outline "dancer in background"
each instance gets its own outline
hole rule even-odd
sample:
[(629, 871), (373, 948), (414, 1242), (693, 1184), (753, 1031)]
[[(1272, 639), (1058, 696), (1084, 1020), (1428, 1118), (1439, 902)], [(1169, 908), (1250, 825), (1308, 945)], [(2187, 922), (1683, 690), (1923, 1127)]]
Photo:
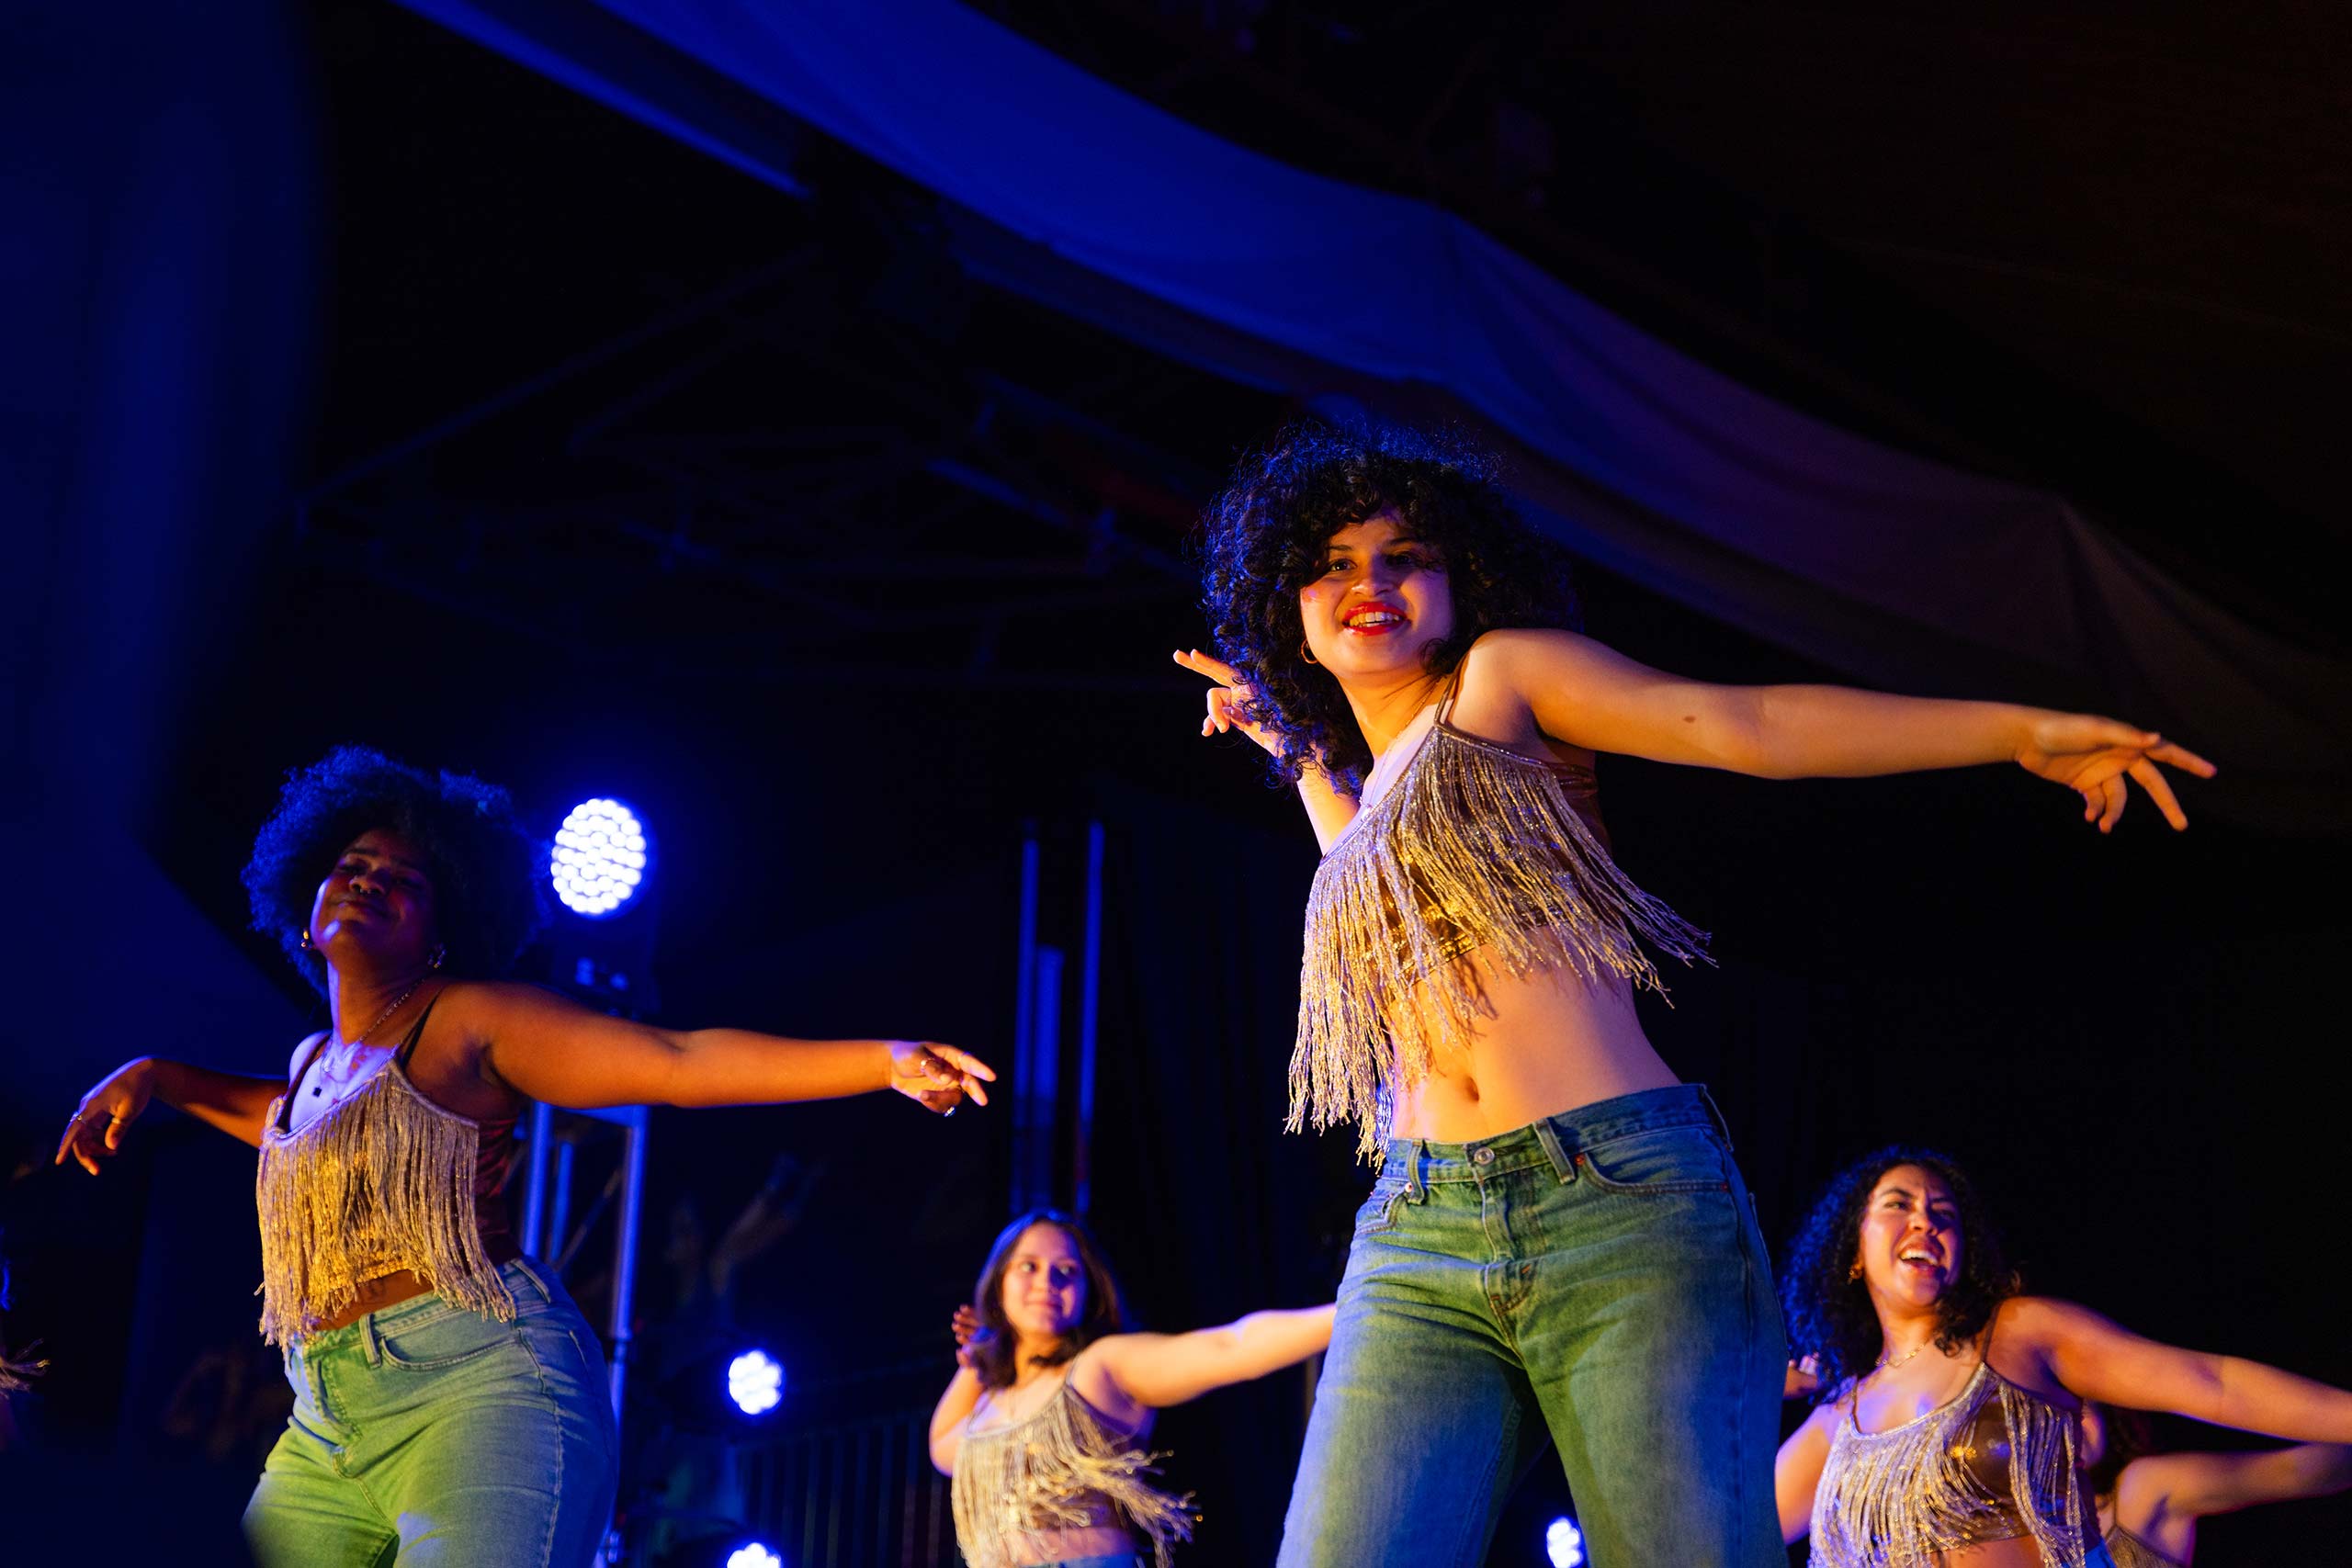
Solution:
[(955, 1314), (959, 1370), (936, 1405), (930, 1427), (933, 1463), (951, 1476), (958, 1544), (970, 1568), (1131, 1568), (1145, 1553), (1167, 1568), (1171, 1541), (1192, 1537), (1190, 1502), (1155, 1485), (1145, 1444), (1157, 1410), (1295, 1364), (1327, 1347), (1334, 1307), (1256, 1312), (1223, 1326), (1174, 1335), (1127, 1332), (1118, 1286), (1084, 1224), (1059, 1211), (1039, 1208), (1012, 1222), (991, 1246), (970, 1307)]
[(690, 1107), (817, 1100), (892, 1089), (941, 1113), (985, 1096), (986, 1066), (955, 1048), (898, 1040), (802, 1042), (738, 1030), (674, 1031), (604, 1015), (538, 988), (500, 981), (541, 923), (543, 857), (503, 792), (466, 775), (424, 773), (362, 748), (344, 748), (291, 777), (244, 873), (257, 929), (275, 935), (327, 1003), (331, 1026), (299, 1043), (282, 1081), (141, 1056), (107, 1076), (77, 1106), (56, 1152), (95, 1174), (153, 1099), (259, 1147), (264, 1335), (282, 1348), (296, 1412), (268, 1459), (245, 1516), (249, 1543), (263, 1568), (304, 1568), (437, 1549), (467, 1562), (588, 1564), (605, 1537), (614, 1492), (615, 1432), (597, 1339), (552, 1271), (521, 1258), (496, 1200), (527, 1100), (581, 1109), (642, 1103)]
[(2286, 1449), (2242, 1452), (2154, 1451), (2144, 1416), (2139, 1412), (2087, 1401), (2081, 1415), (2081, 1461), (2096, 1500), (2101, 1532), (2117, 1568), (2187, 1568), (2193, 1559), (2199, 1519), (2261, 1505), (2322, 1497), (2352, 1490), (2352, 1445), (2303, 1444)]
[(1688, 961), (1704, 940), (1614, 863), (1597, 807), (1594, 757), (1604, 750), (1770, 778), (1853, 776), (2009, 762), (2074, 792), (2102, 832), (2115, 825), (2133, 780), (2177, 828), (2185, 821), (2159, 764), (2211, 774), (2211, 765), (2154, 735), (2109, 719), (1993, 703), (1928, 701), (1824, 686), (1728, 687), (1660, 674), (1580, 636), (1563, 554), (1518, 519), (1484, 460), (1401, 431), (1350, 434), (1304, 427), (1245, 464), (1208, 513), (1206, 602), (1221, 659), (1186, 651), (1177, 662), (1212, 681), (1203, 734), (1239, 728), (1296, 788), (1325, 853), (1309, 898), (1290, 1124), (1356, 1122), (1363, 1154), (1384, 1162), (1357, 1227), (1281, 1551), (1282, 1568), (1466, 1568), (1481, 1562), (1511, 1479), (1548, 1434), (1556, 1443), (1598, 1568), (1763, 1568), (1783, 1562), (1769, 1499), (1784, 1354), (1765, 1250), (1718, 1116), (1702, 1088), (1681, 1085), (1642, 1032), (1632, 990), (1660, 984), (1644, 943)]
[(1792, 1245), (1782, 1289), (1792, 1338), (1815, 1359), (1826, 1397), (1779, 1450), (1776, 1483), (1783, 1538), (1811, 1537), (1812, 1562), (1823, 1568), (2113, 1568), (2079, 1428), (2085, 1402), (2122, 1402), (2277, 1437), (2352, 1442), (2352, 1393), (2252, 1361), (2158, 1345), (2072, 1303), (2021, 1294), (1987, 1212), (1961, 1167), (1945, 1154), (1895, 1145), (1864, 1157), (1831, 1179)]

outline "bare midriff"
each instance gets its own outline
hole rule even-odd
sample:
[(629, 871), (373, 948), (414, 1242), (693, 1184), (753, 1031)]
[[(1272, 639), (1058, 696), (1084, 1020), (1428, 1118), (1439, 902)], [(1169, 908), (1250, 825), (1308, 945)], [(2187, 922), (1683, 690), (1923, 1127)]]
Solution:
[(1087, 1558), (1132, 1556), (1146, 1551), (1125, 1527), (1114, 1525), (1022, 1532), (1006, 1538), (1004, 1543), (1010, 1561), (1017, 1564), (1047, 1564)]
[(367, 1314), (429, 1292), (434, 1287), (413, 1271), (403, 1270), (363, 1282), (357, 1288), (357, 1298), (344, 1309), (324, 1318), (312, 1326), (311, 1333), (322, 1332), (347, 1325)]
[(2045, 1560), (2034, 1538), (2028, 1533), (2014, 1538), (1978, 1543), (1937, 1553), (1931, 1560), (1938, 1568), (2043, 1568)]
[[(1496, 971), (1478, 948), (1457, 962), (1470, 968), (1486, 1006), (1466, 1039), (1446, 1036), (1439, 1021), (1431, 1019), (1432, 1034), (1443, 1039), (1422, 1082), (1396, 1093), (1392, 1136), (1463, 1144), (1489, 1137), (1601, 1100), (1679, 1083), (1642, 1032), (1628, 983), (1611, 973), (1591, 980), (1559, 966), (1520, 979)], [(1423, 1006), (1419, 987), (1401, 1005)]]

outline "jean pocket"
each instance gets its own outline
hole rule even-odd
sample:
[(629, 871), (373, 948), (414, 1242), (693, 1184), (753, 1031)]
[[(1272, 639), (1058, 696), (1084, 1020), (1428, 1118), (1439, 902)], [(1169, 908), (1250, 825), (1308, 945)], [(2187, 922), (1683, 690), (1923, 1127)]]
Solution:
[(1408, 1188), (1405, 1178), (1384, 1178), (1376, 1181), (1368, 1197), (1356, 1214), (1353, 1234), (1357, 1237), (1372, 1236), (1395, 1227)]
[(392, 1333), (379, 1335), (379, 1347), (385, 1363), (413, 1371), (439, 1371), (470, 1362), (518, 1346), (522, 1333), (515, 1325), (497, 1322), (468, 1310), (455, 1309), (444, 1314), (427, 1315), (414, 1323), (396, 1325)]
[(1609, 1191), (1647, 1195), (1730, 1190), (1728, 1158), (1720, 1139), (1707, 1127), (1681, 1126), (1627, 1134), (1580, 1150), (1576, 1159), (1597, 1187)]

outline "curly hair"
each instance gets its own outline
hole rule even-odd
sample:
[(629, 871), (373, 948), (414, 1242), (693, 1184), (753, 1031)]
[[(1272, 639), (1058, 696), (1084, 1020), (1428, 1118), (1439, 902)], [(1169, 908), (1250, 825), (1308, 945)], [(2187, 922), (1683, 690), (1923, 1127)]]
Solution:
[(973, 1340), (972, 1363), (984, 1390), (1008, 1387), (1017, 1379), (1017, 1337), (1002, 1305), (1002, 1283), (1020, 1238), (1035, 1224), (1050, 1224), (1066, 1233), (1079, 1255), (1086, 1278), (1084, 1309), (1080, 1320), (1049, 1352), (1033, 1358), (1033, 1364), (1051, 1367), (1065, 1363), (1095, 1340), (1130, 1326), (1119, 1287), (1098, 1244), (1082, 1222), (1059, 1209), (1039, 1207), (1016, 1217), (994, 1240), (976, 1286), (975, 1307), (985, 1333)]
[(1244, 458), (1204, 515), (1204, 603), (1215, 645), (1254, 694), (1241, 715), (1274, 732), (1280, 746), (1270, 766), (1278, 784), (1295, 782), (1304, 763), (1317, 759), (1338, 788), (1358, 794), (1372, 756), (1336, 679), (1300, 656), (1305, 634), (1298, 592), (1324, 572), (1333, 534), (1387, 511), (1436, 556), (1452, 594), (1454, 631), (1425, 650), (1425, 667), (1433, 677), (1451, 673), (1477, 637), (1495, 627), (1581, 627), (1566, 551), (1521, 519), (1499, 484), (1496, 458), (1453, 434), (1383, 425), (1346, 431), (1304, 423), (1283, 431), (1268, 448)]
[(2021, 1290), (1985, 1204), (1962, 1168), (1951, 1156), (1932, 1149), (1897, 1145), (1880, 1148), (1849, 1165), (1830, 1179), (1793, 1236), (1780, 1285), (1792, 1354), (1815, 1356), (1824, 1395), (1832, 1394), (1874, 1365), (1882, 1347), (1882, 1333), (1864, 1282), (1852, 1275), (1860, 1256), (1860, 1227), (1870, 1196), (1886, 1172), (1904, 1164), (1918, 1167), (1941, 1179), (1951, 1192), (1962, 1224), (1962, 1272), (1936, 1302), (1936, 1345), (1948, 1354), (1981, 1333), (1999, 1303)]
[(2098, 1402), (2086, 1402), (2088, 1408), (2097, 1412), (2105, 1430), (2105, 1445), (2098, 1461), (2084, 1468), (2084, 1475), (2096, 1497), (2104, 1499), (2115, 1491), (2123, 1471), (2134, 1460), (2158, 1451), (2153, 1424), (2145, 1413)]
[(289, 773), (277, 810), (263, 823), (243, 874), (255, 931), (277, 937), (290, 961), (323, 996), (326, 966), (322, 954), (303, 945), (318, 886), (350, 842), (373, 829), (398, 832), (423, 856), (433, 886), (437, 931), (453, 974), (487, 978), (506, 973), (547, 921), (542, 874), (548, 863), (545, 846), (521, 824), (508, 793), (474, 777), (445, 771), (433, 774), (363, 747), (345, 746), (311, 766)]

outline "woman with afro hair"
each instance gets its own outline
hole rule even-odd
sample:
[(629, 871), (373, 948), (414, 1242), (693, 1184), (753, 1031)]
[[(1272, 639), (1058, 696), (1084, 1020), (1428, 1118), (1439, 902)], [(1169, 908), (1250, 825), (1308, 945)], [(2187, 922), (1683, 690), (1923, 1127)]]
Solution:
[(1773, 778), (1866, 775), (2008, 761), (2078, 793), (2087, 819), (2111, 829), (2134, 779), (2177, 828), (2185, 822), (2158, 763), (2211, 774), (2211, 765), (2153, 734), (2105, 718), (1992, 703), (1918, 700), (1826, 686), (1722, 687), (1653, 671), (1580, 635), (1563, 554), (1516, 516), (1486, 459), (1412, 432), (1305, 427), (1248, 461), (1208, 513), (1205, 597), (1218, 655), (1180, 651), (1176, 661), (1212, 681), (1203, 734), (1239, 728), (1268, 753), (1276, 778), (1295, 785), (1324, 852), (1308, 905), (1290, 1125), (1352, 1121), (1380, 1174), (1359, 1217), (1280, 1555), (1283, 1565), (1477, 1564), (1514, 1473), (1550, 1438), (1557, 1444), (1599, 1568), (1780, 1563), (1769, 1485), (1784, 1357), (1765, 1253), (1718, 1117), (1702, 1088), (1681, 1085), (1642, 1032), (1632, 992), (1660, 981), (1644, 943), (1687, 962), (1705, 940), (1615, 865), (1597, 807), (1594, 758), (1604, 751)]
[(1793, 1241), (1781, 1289), (1791, 1339), (1822, 1390), (1821, 1403), (1779, 1450), (1775, 1485), (1783, 1540), (1810, 1536), (1811, 1562), (1826, 1568), (2104, 1568), (2146, 1562), (2147, 1543), (2121, 1529), (2096, 1479), (2100, 1422), (2084, 1418), (2086, 1402), (2158, 1410), (2255, 1432), (2324, 1444), (2352, 1441), (2352, 1394), (2246, 1359), (2180, 1349), (2144, 1339), (2078, 1304), (2023, 1294), (1986, 1210), (1962, 1168), (1947, 1154), (1890, 1145), (1854, 1162), (1829, 1181)]
[(292, 775), (244, 873), (256, 928), (274, 936), (326, 1001), (329, 1025), (296, 1045), (285, 1079), (241, 1076), (154, 1056), (130, 1061), (92, 1089), (75, 1111), (56, 1154), (96, 1174), (150, 1101), (158, 1099), (260, 1149), (256, 1190), (264, 1252), (262, 1332), (281, 1348), (297, 1405), (246, 1509), (246, 1537), (262, 1568), (410, 1559), (508, 1564), (588, 1564), (603, 1541), (615, 1492), (616, 1437), (598, 1342), (552, 1272), (521, 1256), (498, 1201), (526, 1101), (579, 1109), (642, 1103), (695, 1107), (820, 1100), (892, 1089), (943, 1114), (967, 1097), (985, 1104), (986, 1066), (952, 1046), (891, 1040), (798, 1041), (732, 1029), (674, 1031), (601, 1014), (544, 990), (502, 979), (542, 924), (541, 853), (503, 791), (466, 775), (421, 772), (367, 749), (346, 748)]

